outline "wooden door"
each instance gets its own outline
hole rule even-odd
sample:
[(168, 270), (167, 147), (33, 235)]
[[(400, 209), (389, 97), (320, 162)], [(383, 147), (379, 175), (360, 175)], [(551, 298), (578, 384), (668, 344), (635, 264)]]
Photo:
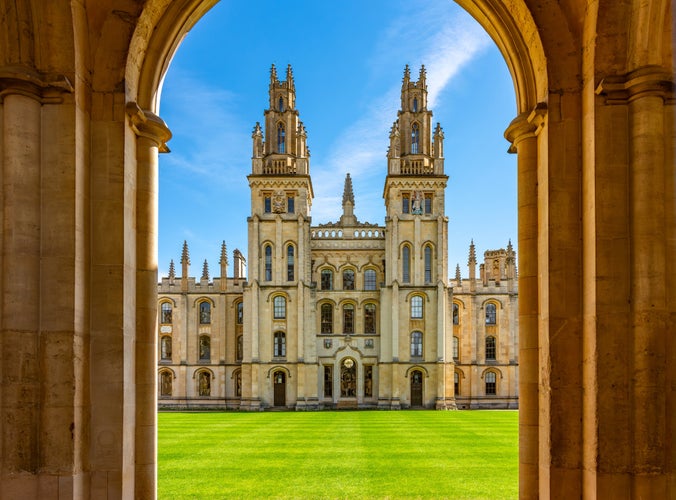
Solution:
[(411, 385), (410, 389), (411, 395), (411, 407), (423, 407), (423, 377), (422, 372), (416, 370), (411, 373)]
[(274, 406), (286, 406), (286, 400), (285, 373), (280, 371), (275, 373), (274, 378)]

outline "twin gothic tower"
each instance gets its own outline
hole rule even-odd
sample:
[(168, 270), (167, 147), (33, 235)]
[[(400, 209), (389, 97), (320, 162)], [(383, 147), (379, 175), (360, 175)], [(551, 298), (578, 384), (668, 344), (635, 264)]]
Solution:
[[(298, 408), (345, 407), (454, 407), (451, 308), (452, 299), (447, 283), (447, 219), (444, 213), (444, 193), (448, 177), (444, 174), (443, 133), (439, 125), (432, 129), (432, 113), (427, 107), (427, 89), (425, 69), (420, 70), (418, 81), (413, 81), (406, 66), (401, 93), (401, 108), (391, 130), (384, 195), (386, 210), (386, 226), (360, 223), (355, 215), (351, 176), (347, 173), (343, 199), (343, 214), (338, 222), (312, 227), (310, 213), (313, 196), (306, 131), (296, 108), (295, 83), (290, 65), (285, 80), (279, 80), (275, 66), (271, 67), (268, 108), (265, 112), (264, 130), (258, 122), (253, 131), (252, 171), (248, 178), (251, 191), (251, 214), (248, 221), (249, 280), (244, 292), (244, 310), (248, 312), (244, 329), (241, 407), (294, 406)], [(362, 167), (357, 163), (348, 168), (354, 172)]]

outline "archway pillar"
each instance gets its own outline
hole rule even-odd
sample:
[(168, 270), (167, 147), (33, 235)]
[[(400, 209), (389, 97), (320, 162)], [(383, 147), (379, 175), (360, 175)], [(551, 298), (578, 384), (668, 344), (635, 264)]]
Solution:
[(517, 153), (518, 187), (519, 289), (519, 363), (520, 367), (519, 384), (520, 411), (519, 416), (519, 479), (520, 499), (538, 498), (539, 430), (539, 363), (540, 351), (538, 335), (539, 293), (538, 276), (538, 137), (547, 119), (545, 105), (540, 105), (531, 112), (522, 114), (513, 120), (505, 133), (506, 139), (511, 142), (510, 152)]
[(157, 303), (156, 299), (157, 275), (158, 181), (158, 152), (167, 152), (166, 142), (171, 138), (171, 133), (162, 120), (151, 112), (142, 110), (134, 103), (127, 103), (126, 109), (130, 125), (136, 136), (136, 159), (137, 181), (136, 204), (136, 374), (135, 481), (135, 498), (152, 499), (156, 497), (157, 474), (156, 466), (157, 456), (156, 438), (157, 418)]

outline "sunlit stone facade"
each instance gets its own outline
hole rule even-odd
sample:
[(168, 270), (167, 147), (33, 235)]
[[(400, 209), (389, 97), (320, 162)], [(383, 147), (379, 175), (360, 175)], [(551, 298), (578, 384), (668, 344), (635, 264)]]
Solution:
[(312, 226), (310, 214), (313, 194), (306, 134), (295, 105), (295, 86), (290, 66), (281, 82), (273, 65), (264, 124), (254, 127), (252, 171), (248, 178), (251, 191), (251, 214), (248, 220), (248, 277), (242, 253), (234, 251), (234, 275), (227, 279), (228, 255), (224, 241), (219, 262), (221, 277), (211, 280), (206, 261), (200, 279), (189, 277), (189, 251), (185, 242), (181, 259), (181, 277), (176, 277), (173, 263), (159, 285), (158, 394), (160, 408), (318, 409), (335, 408), (514, 408), (518, 406), (518, 315), (515, 253), (511, 247), (485, 252), (478, 278), (474, 243), (469, 249), (469, 277), (463, 280), (458, 267), (454, 281), (448, 278), (448, 220), (445, 213), (444, 135), (439, 123), (432, 127), (432, 113), (427, 107), (427, 86), (424, 66), (415, 82), (406, 67), (401, 92), (401, 108), (391, 130), (384, 195), (386, 214), (384, 225), (360, 222), (354, 212), (355, 202), (350, 174), (345, 179), (340, 221)]

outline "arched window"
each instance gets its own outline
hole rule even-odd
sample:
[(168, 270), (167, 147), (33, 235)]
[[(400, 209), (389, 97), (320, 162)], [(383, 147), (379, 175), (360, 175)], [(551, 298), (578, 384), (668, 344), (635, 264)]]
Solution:
[(422, 332), (418, 331), (414, 331), (411, 335), (411, 342), (410, 347), (411, 357), (422, 357), (423, 353), (423, 336)]
[(407, 245), (402, 248), (402, 281), (405, 283), (410, 283), (410, 247)]
[(454, 391), (455, 395), (460, 395), (459, 375), (457, 372), (454, 372)]
[(424, 269), (425, 283), (430, 284), (432, 281), (432, 249), (430, 245), (426, 245), (424, 249)]
[(285, 297), (281, 296), (276, 296), (273, 301), (273, 314), (274, 319), (286, 319), (286, 301)]
[(456, 335), (453, 338), (453, 348), (452, 353), (454, 361), (457, 361), (459, 358), (459, 339)]
[(279, 97), (278, 104), (278, 109), (280, 112), (284, 112), (284, 101), (282, 97)]
[(210, 336), (204, 335), (199, 337), (199, 361), (210, 361)]
[(375, 270), (371, 269), (367, 269), (364, 273), (364, 290), (377, 290), (377, 275)]
[(277, 129), (277, 135), (278, 153), (285, 153), (285, 131), (283, 123), (279, 123)]
[(452, 316), (454, 326), (459, 324), (459, 305), (455, 303), (454, 303), (452, 307)]
[(413, 102), (413, 112), (418, 112), (418, 101), (417, 97), (414, 97)]
[(167, 302), (163, 302), (161, 305), (160, 324), (172, 324), (172, 307), (171, 303)]
[(236, 359), (237, 361), (241, 361), (243, 358), (243, 335), (239, 335), (237, 338)]
[(423, 318), (423, 298), (418, 295), (411, 297), (411, 319), (419, 319)]
[(487, 336), (485, 342), (486, 360), (496, 360), (496, 339), (492, 336)]
[(321, 272), (321, 290), (332, 290), (333, 272), (329, 269), (323, 269)]
[(199, 305), (199, 324), (211, 324), (211, 304), (206, 301), (202, 301)]
[(357, 377), (356, 364), (354, 360), (350, 358), (343, 359), (341, 366), (340, 383), (341, 393), (341, 397), (356, 397), (356, 387)]
[(411, 141), (411, 154), (415, 154), (419, 153), (419, 127), (417, 123), (412, 124)]
[(161, 372), (160, 377), (160, 397), (168, 397), (172, 396), (173, 388), (173, 376), (171, 372), (165, 370), (165, 371)]
[(198, 375), (198, 392), (199, 396), (203, 397), (207, 397), (211, 395), (211, 374), (207, 371), (200, 371)]
[(272, 281), (272, 249), (271, 245), (266, 245), (264, 250), (265, 260), (265, 271), (264, 269), (265, 275), (265, 281)]
[(243, 302), (241, 301), (236, 304), (236, 323), (239, 325), (243, 324)]
[(172, 338), (169, 336), (162, 336), (160, 344), (160, 357), (162, 361), (167, 361), (171, 360), (172, 354)]
[(485, 375), (485, 395), (496, 395), (496, 374), (493, 372), (487, 372)]
[(284, 332), (279, 331), (274, 333), (273, 356), (276, 357), (286, 357), (286, 337)]
[(321, 322), (320, 329), (321, 333), (326, 334), (333, 332), (333, 304), (326, 303), (321, 305)]
[(348, 269), (343, 271), (343, 290), (355, 290), (355, 275), (354, 270)]
[(496, 308), (495, 304), (491, 303), (490, 303), (486, 305), (485, 310), (485, 321), (486, 325), (495, 325), (496, 323)]
[(289, 244), (287, 248), (287, 281), (294, 281), (294, 245)]
[(347, 304), (343, 306), (343, 333), (350, 334), (354, 333), (354, 306), (351, 304)]
[(372, 334), (376, 333), (376, 305), (371, 303), (364, 305), (364, 333)]

